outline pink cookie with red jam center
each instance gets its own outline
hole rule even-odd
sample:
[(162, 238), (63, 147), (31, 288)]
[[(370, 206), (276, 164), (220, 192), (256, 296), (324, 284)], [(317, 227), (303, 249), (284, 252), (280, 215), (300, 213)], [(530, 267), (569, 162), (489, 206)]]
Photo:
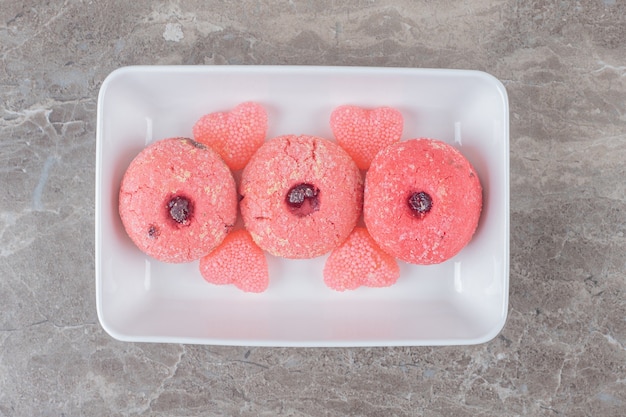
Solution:
[(319, 137), (288, 135), (275, 138), (267, 142), (257, 151), (243, 171), (240, 187), (242, 198), (240, 205), (245, 226), (260, 247), (273, 255), (288, 258), (313, 258), (328, 252), (345, 240), (356, 224), (361, 212), (363, 183), (360, 171), (347, 153), (335, 143)]
[(370, 234), (383, 250), (401, 260), (415, 264), (435, 264), (443, 262), (455, 255), (469, 243), (477, 227), (482, 207), (482, 189), (477, 173), (470, 163), (456, 148), (443, 142), (430, 139), (414, 139), (388, 146), (375, 157), (366, 175), (364, 197), (364, 221)]
[(259, 293), (265, 291), (269, 284), (269, 274), (267, 261), (263, 252), (253, 241), (250, 235), (246, 230), (241, 229), (232, 232), (227, 236), (220, 246), (200, 260), (199, 267), (202, 275), (206, 281), (218, 285), (234, 284), (238, 288), (246, 292)]
[(119, 213), (126, 232), (138, 248), (148, 255), (163, 262), (178, 263), (196, 260), (207, 254), (221, 243), (236, 220), (237, 208), (237, 196), (235, 182), (229, 169), (216, 153), (203, 145), (186, 138), (170, 138), (153, 143), (136, 156), (128, 168), (122, 180), (119, 196)]
[(385, 287), (393, 285), (400, 276), (400, 270), (398, 264), (394, 258), (381, 250), (365, 228), (356, 227), (345, 241), (332, 251), (324, 266), (323, 274), (325, 284), (330, 288), (338, 291), (353, 290), (362, 286), (373, 287)]
[(260, 104), (253, 102), (243, 102), (227, 112), (217, 112), (204, 115), (193, 125), (193, 134), (195, 140), (208, 146), (215, 150), (232, 170), (238, 170), (243, 168), (254, 153), (265, 141), (268, 121), (266, 110)]

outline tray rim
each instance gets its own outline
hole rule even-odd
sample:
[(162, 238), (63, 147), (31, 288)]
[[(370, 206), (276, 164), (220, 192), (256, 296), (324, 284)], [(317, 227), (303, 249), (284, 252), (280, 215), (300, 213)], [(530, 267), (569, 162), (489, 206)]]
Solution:
[[(507, 91), (501, 81), (487, 72), (472, 69), (424, 68), (364, 66), (268, 65), (226, 65), (222, 66), (202, 65), (131, 65), (118, 68), (109, 73), (100, 86), (97, 101), (96, 133), (95, 208), (95, 248), (96, 304), (99, 321), (104, 330), (114, 338), (122, 341), (141, 342), (244, 346), (301, 347), (354, 347), (471, 345), (484, 343), (493, 339), (502, 331), (508, 319), (510, 275), (510, 162), (509, 158), (510, 142), (510, 109)], [(131, 336), (120, 333), (103, 320), (101, 281), (102, 263), (102, 225), (99, 221), (102, 208), (102, 131), (103, 117), (100, 110), (102, 106), (107, 88), (115, 78), (128, 72), (144, 72), (155, 73), (163, 72), (224, 74), (231, 73), (289, 73), (328, 72), (351, 74), (371, 74), (377, 72), (404, 74), (414, 74), (418, 73), (431, 76), (471, 76), (485, 79), (497, 88), (503, 102), (505, 143), (504, 148), (505, 157), (504, 168), (506, 188), (506, 198), (504, 202), (505, 214), (503, 232), (505, 236), (505, 249), (504, 266), (505, 272), (503, 291), (503, 310), (498, 323), (491, 331), (478, 338), (452, 341), (444, 338), (438, 340), (432, 339), (426, 341), (404, 340), (339, 341), (335, 342), (323, 341), (319, 343), (282, 340), (245, 340), (231, 339), (227, 340), (191, 337), (170, 337), (166, 339), (159, 336)]]

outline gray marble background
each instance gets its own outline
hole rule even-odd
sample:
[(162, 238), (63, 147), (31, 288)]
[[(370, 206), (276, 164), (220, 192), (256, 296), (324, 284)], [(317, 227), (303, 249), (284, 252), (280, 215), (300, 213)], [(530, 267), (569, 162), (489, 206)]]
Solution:
[[(626, 106), (626, 4), (625, 0), (495, 1), (256, 0), (228, 1), (0, 1), (0, 360), (0, 416), (214, 415), (219, 416), (519, 416), (624, 416), (626, 408)], [(96, 316), (94, 276), (94, 199), (96, 99), (101, 82), (113, 69), (130, 64), (297, 64), (388, 66), (479, 69), (497, 76), (508, 89), (511, 111), (511, 255), (509, 319), (501, 334), (489, 343), (472, 347), (321, 349), (222, 347), (120, 343), (101, 329)]]

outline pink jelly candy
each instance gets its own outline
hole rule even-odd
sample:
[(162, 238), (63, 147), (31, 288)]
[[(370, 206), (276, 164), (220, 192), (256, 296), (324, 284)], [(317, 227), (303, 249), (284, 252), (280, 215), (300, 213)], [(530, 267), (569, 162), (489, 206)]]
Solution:
[(208, 146), (217, 152), (232, 170), (238, 170), (243, 168), (254, 153), (265, 141), (268, 122), (266, 110), (260, 104), (253, 102), (245, 102), (238, 105), (228, 112), (217, 112), (204, 115), (193, 125), (193, 135), (195, 140)]
[(336, 108), (331, 114), (330, 125), (337, 142), (355, 161), (360, 170), (367, 170), (372, 160), (377, 153), (388, 145), (400, 141), (403, 130), (403, 115), (397, 110), (390, 107), (381, 107), (369, 109), (351, 105), (344, 105)]
[(200, 271), (205, 280), (213, 284), (222, 285), (232, 284), (245, 292), (260, 293), (266, 290), (269, 284), (269, 274), (267, 261), (263, 252), (253, 241), (250, 235), (246, 230), (240, 229), (230, 233), (219, 247), (212, 252), (200, 259)]
[(385, 287), (390, 286), (396, 282), (400, 274), (399, 266), (394, 258), (381, 250), (364, 227), (357, 227), (342, 244), (333, 250), (327, 260), (323, 270), (324, 282), (330, 288), (338, 291), (353, 290), (361, 286), (374, 287)]

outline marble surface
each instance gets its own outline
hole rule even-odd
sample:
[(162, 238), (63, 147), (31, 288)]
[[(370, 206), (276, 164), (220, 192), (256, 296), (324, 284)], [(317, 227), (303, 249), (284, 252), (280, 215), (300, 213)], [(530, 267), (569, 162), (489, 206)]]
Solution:
[[(151, 415), (284, 416), (623, 416), (626, 403), (626, 6), (624, 0), (498, 1), (323, 0), (152, 2), (20, 1), (0, 0), (0, 363), (0, 416)], [(130, 64), (299, 64), (389, 66), (479, 69), (497, 76), (507, 87), (511, 110), (511, 240), (510, 301), (508, 321), (500, 335), (488, 343), (470, 347), (319, 349), (230, 347), (120, 343), (107, 335), (98, 323), (95, 305), (94, 266), (94, 193), (96, 97), (102, 81), (113, 69)]]

